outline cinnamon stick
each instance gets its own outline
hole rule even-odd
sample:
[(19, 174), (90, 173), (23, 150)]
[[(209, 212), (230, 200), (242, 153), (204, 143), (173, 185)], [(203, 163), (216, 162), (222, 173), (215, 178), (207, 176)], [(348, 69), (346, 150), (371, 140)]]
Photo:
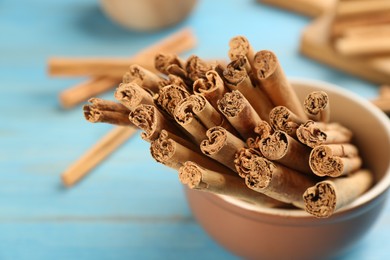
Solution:
[(169, 85), (161, 88), (155, 100), (160, 107), (172, 117), (174, 117), (174, 113), (177, 106), (182, 100), (191, 95), (190, 94), (185, 88), (184, 88), (178, 85)]
[(254, 137), (256, 134), (253, 129), (261, 122), (261, 119), (249, 102), (243, 95), (242, 93), (236, 90), (232, 90), (234, 91), (225, 93), (223, 97), (217, 102), (219, 110), (227, 118), (230, 123), (245, 140), (250, 137)]
[(349, 204), (358, 197), (369, 189), (373, 183), (373, 174), (365, 169), (363, 169), (347, 176), (336, 178), (328, 179), (308, 188), (304, 193), (303, 197), (305, 204), (305, 210), (314, 216), (320, 218), (325, 218), (330, 217), (333, 213)]
[(354, 145), (350, 144), (336, 144), (332, 145), (321, 145), (314, 148), (311, 152), (309, 161), (310, 167), (315, 174), (322, 177), (324, 176), (337, 177), (348, 174), (357, 170), (362, 166), (362, 161), (358, 154), (358, 149)]
[(296, 138), (296, 131), (299, 127), (302, 124), (306, 122), (301, 119), (301, 118), (294, 114), (294, 113), (284, 106), (275, 106), (270, 112), (270, 122), (271, 126), (275, 129), (280, 130), (285, 132), (292, 137)]
[(250, 173), (246, 175), (245, 180), (246, 185), (251, 189), (264, 194), (270, 197), (283, 202), (291, 204), (299, 208), (304, 208), (304, 203), (302, 195), (308, 187), (310, 187), (315, 184), (314, 180), (308, 176), (276, 163), (258, 156), (251, 159), (251, 168)]
[(66, 89), (59, 94), (59, 99), (60, 105), (64, 108), (71, 108), (77, 105), (91, 97), (96, 96), (112, 88), (117, 85), (121, 82), (121, 78), (101, 77), (96, 77)]
[(138, 80), (137, 83), (144, 88), (149, 90), (153, 92), (154, 93), (158, 93), (162, 85), (162, 81), (164, 80), (153, 72), (139, 65), (135, 64), (134, 64), (129, 67), (129, 72), (131, 77), (137, 80)]
[(304, 109), (311, 119), (316, 121), (320, 121), (325, 123), (329, 122), (330, 116), (330, 110), (329, 99), (327, 93), (323, 91), (314, 91), (310, 93), (309, 93), (304, 100)]
[(101, 122), (106, 123), (117, 125), (127, 126), (131, 125), (128, 116), (131, 111), (121, 104), (111, 101), (101, 99), (97, 98), (92, 98), (88, 101), (92, 104), (83, 106), (84, 115), (86, 120), (93, 123)]
[(371, 35), (359, 36), (353, 36), (355, 37), (347, 36), (343, 36), (336, 39), (334, 43), (335, 50), (341, 54), (345, 56), (357, 56), (380, 55), (385, 55), (390, 53), (390, 37), (389, 33), (387, 34), (381, 34), (373, 35), (371, 32)]
[(72, 164), (63, 172), (61, 176), (63, 184), (68, 187), (72, 186), (80, 180), (87, 175), (88, 172), (99, 164), (103, 160), (107, 157), (121, 145), (137, 132), (137, 129), (133, 127), (123, 127), (119, 126), (114, 128), (94, 145), (84, 154), (76, 161)]
[(225, 86), (223, 80), (218, 73), (214, 70), (210, 70), (205, 73), (204, 78), (200, 78), (196, 80), (193, 84), (193, 92), (196, 94), (204, 96), (210, 103), (215, 109), (218, 109), (217, 101), (223, 97), (223, 96), (228, 90)]
[(214, 126), (220, 126), (224, 128), (228, 131), (237, 136), (238, 134), (231, 124), (227, 120), (224, 116), (217, 111), (206, 98), (202, 95), (194, 94), (185, 99), (191, 99), (192, 103), (191, 104), (193, 113), (197, 116), (204, 126), (208, 129)]
[[(161, 52), (165, 52), (180, 53), (188, 50), (194, 47), (196, 43), (196, 39), (191, 30), (187, 28), (179, 31), (173, 34), (140, 52), (130, 60), (126, 67), (116, 79), (116, 77), (112, 78), (104, 75), (105, 69), (100, 68), (97, 70), (103, 72), (103, 76), (97, 76), (92, 79), (74, 86), (60, 94), (60, 102), (64, 108), (70, 108), (89, 98), (90, 97), (95, 96), (108, 90), (118, 85), (121, 81), (121, 79), (130, 64), (135, 63), (142, 64), (146, 68), (153, 68), (154, 64), (152, 62), (154, 55)], [(58, 71), (52, 63), (56, 61), (52, 58), (49, 62), (49, 74), (58, 74), (53, 71)], [(151, 62), (150, 66), (145, 64), (144, 61)], [(91, 63), (95, 64), (95, 59)], [(76, 63), (80, 62), (76, 59)], [(80, 69), (76, 70), (80, 72)]]
[(197, 152), (196, 149), (191, 149), (184, 145), (176, 141), (170, 137), (170, 135), (167, 131), (163, 130), (160, 133), (158, 138), (151, 142), (150, 151), (153, 158), (158, 162), (168, 166), (169, 167), (178, 170), (186, 161), (191, 160), (202, 166), (213, 170), (220, 171), (224, 171), (228, 170), (224, 166), (202, 154)]
[(186, 61), (185, 69), (188, 73), (188, 77), (193, 81), (195, 81), (200, 78), (205, 77), (206, 72), (213, 69), (213, 66), (209, 63), (199, 58), (199, 57), (195, 55), (191, 55)]
[(142, 104), (138, 106), (133, 110), (129, 113), (129, 119), (134, 125), (143, 130), (141, 137), (146, 141), (150, 142), (158, 138), (159, 135), (163, 129), (176, 135), (179, 136), (182, 134), (178, 128), (174, 123), (170, 121), (166, 118), (164, 116), (155, 106), (151, 105)]
[(268, 97), (260, 88), (255, 85), (253, 85), (248, 73), (248, 69), (250, 72), (250, 65), (246, 57), (241, 57), (229, 63), (223, 73), (223, 75), (226, 81), (226, 86), (232, 90), (236, 90), (240, 91), (249, 102), (255, 110), (258, 115), (264, 120), (269, 121), (269, 113), (273, 106), (272, 103)]
[(119, 102), (130, 110), (134, 110), (135, 108), (141, 104), (153, 105), (154, 103), (152, 95), (147, 91), (134, 82), (129, 82), (131, 83), (121, 83), (114, 93), (114, 96)]
[(270, 198), (260, 193), (248, 189), (243, 181), (239, 178), (233, 175), (214, 171), (202, 167), (193, 162), (187, 161), (179, 170), (179, 177), (180, 181), (191, 189), (195, 189), (201, 191), (210, 192), (216, 194), (230, 196), (247, 202), (251, 204), (263, 207), (270, 207), (272, 208), (285, 206), (285, 204)]
[(218, 126), (216, 126), (207, 130), (206, 135), (208, 139), (203, 140), (200, 145), (200, 148), (203, 153), (226, 166), (235, 172), (235, 168), (234, 161), (236, 152), (241, 148), (246, 146), (244, 142), (223, 128)]
[(307, 117), (297, 96), (297, 95), (288, 81), (276, 56), (272, 51), (263, 50), (256, 53), (254, 59), (254, 67), (257, 72), (256, 75), (261, 85), (275, 106), (285, 106), (303, 120), (307, 119)]
[(312, 172), (309, 165), (310, 148), (300, 143), (286, 133), (282, 131), (277, 130), (271, 135), (263, 139), (259, 142), (259, 149), (263, 155), (265, 157), (270, 160), (275, 161), (284, 165), (292, 169), (305, 173), (311, 174)]
[(170, 74), (168, 70), (170, 70), (168, 68), (173, 65), (175, 65), (179, 67), (180, 68), (184, 69), (185, 63), (184, 61), (175, 54), (169, 53), (171, 54), (160, 53), (155, 56), (154, 63), (155, 68), (160, 72), (166, 75)]
[(298, 140), (304, 144), (308, 146), (313, 148), (319, 145), (324, 144), (349, 143), (352, 137), (352, 132), (339, 124), (335, 123), (331, 123), (322, 125), (311, 120), (309, 120), (304, 124), (300, 125), (296, 132)]
[(206, 134), (207, 128), (196, 118), (192, 109), (193, 106), (196, 105), (196, 100), (192, 94), (179, 102), (176, 107), (174, 113), (174, 117), (177, 123), (185, 129), (189, 133), (196, 144), (200, 144), (202, 140), (206, 139)]
[(241, 178), (245, 178), (250, 172), (252, 168), (252, 160), (256, 157), (262, 157), (262, 154), (257, 149), (251, 148), (242, 148), (235, 154), (235, 158), (234, 162), (236, 171)]

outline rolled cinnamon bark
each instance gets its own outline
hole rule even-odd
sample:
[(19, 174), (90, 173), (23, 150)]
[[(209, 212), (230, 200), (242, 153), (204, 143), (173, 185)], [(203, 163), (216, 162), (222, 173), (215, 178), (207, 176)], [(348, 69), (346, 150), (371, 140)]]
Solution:
[(164, 86), (172, 85), (176, 85), (181, 87), (182, 88), (186, 89), (188, 92), (192, 94), (193, 93), (192, 82), (188, 83), (186, 80), (186, 78), (183, 79), (183, 78), (173, 74), (169, 74), (167, 79), (164, 82)]
[(373, 183), (373, 174), (364, 168), (349, 175), (337, 178), (333, 178), (322, 181), (311, 187), (310, 187), (304, 192), (303, 197), (305, 204), (305, 210), (314, 216), (320, 218), (325, 218), (330, 217), (333, 213), (349, 204), (369, 189)]
[(177, 170), (187, 161), (191, 160), (205, 168), (210, 169), (217, 171), (227, 171), (228, 169), (219, 163), (196, 151), (196, 149), (191, 149), (183, 145), (179, 142), (174, 140), (171, 135), (168, 131), (162, 130), (160, 133), (158, 138), (151, 142), (150, 151), (153, 158), (158, 162), (168, 166), (169, 167)]
[(175, 65), (179, 67), (184, 69), (185, 62), (175, 54), (170, 54), (160, 53), (155, 56), (154, 65), (155, 63), (155, 68), (160, 72), (166, 75), (170, 74), (169, 73), (167, 69), (169, 67), (173, 65)]
[(309, 119), (305, 124), (300, 125), (296, 132), (298, 140), (302, 143), (312, 148), (322, 144), (327, 144), (348, 143), (352, 140), (352, 132), (346, 128), (337, 123), (321, 124), (315, 122)]
[(309, 164), (310, 148), (300, 143), (290, 136), (284, 132), (277, 130), (271, 135), (263, 139), (259, 142), (259, 149), (263, 155), (265, 157), (270, 160), (278, 162), (292, 169), (305, 173), (312, 174)]
[(196, 103), (196, 99), (194, 99), (194, 95), (190, 95), (179, 102), (176, 107), (174, 113), (174, 117), (177, 123), (183, 127), (190, 135), (196, 144), (200, 144), (202, 140), (206, 139), (206, 134), (207, 128), (194, 116), (193, 107)]
[(204, 96), (210, 103), (216, 110), (217, 108), (217, 101), (222, 98), (225, 93), (229, 91), (228, 90), (224, 85), (223, 79), (220, 76), (215, 70), (211, 70), (206, 72), (204, 77), (202, 78), (197, 79), (193, 84), (193, 92), (200, 95)]
[(146, 90), (141, 87), (136, 83), (135, 82), (132, 82), (128, 83), (121, 83), (114, 93), (114, 96), (119, 102), (130, 110), (134, 110), (138, 105), (143, 104), (153, 105), (154, 103), (152, 95)]
[(245, 180), (246, 185), (251, 189), (264, 194), (270, 197), (283, 202), (292, 204), (299, 208), (304, 208), (304, 202), (302, 196), (306, 189), (314, 185), (315, 181), (309, 176), (305, 175), (279, 164), (258, 156), (253, 158), (251, 161), (251, 168), (250, 173), (246, 175)]
[(189, 101), (190, 108), (203, 125), (208, 129), (215, 126), (220, 126), (224, 128), (228, 131), (237, 136), (238, 134), (231, 124), (229, 123), (227, 119), (212, 106), (206, 98), (202, 95), (193, 94), (182, 101), (187, 100)]
[(192, 55), (187, 59), (186, 63), (185, 68), (188, 74), (188, 77), (193, 81), (195, 81), (200, 78), (205, 77), (206, 72), (213, 69), (213, 66), (209, 63), (203, 60), (197, 56), (196, 55)]
[(261, 153), (257, 150), (252, 148), (242, 148), (236, 153), (234, 162), (236, 171), (241, 178), (245, 178), (245, 176), (249, 174), (251, 170), (252, 162), (253, 158), (258, 157), (262, 157)]
[(254, 132), (257, 134), (256, 137), (251, 137), (246, 140), (246, 143), (249, 148), (258, 149), (259, 149), (259, 145), (261, 141), (265, 138), (270, 136), (273, 132), (273, 130), (269, 124), (265, 121), (263, 120), (262, 119), (254, 129)]
[(217, 102), (219, 110), (228, 120), (233, 127), (234, 127), (244, 140), (250, 137), (255, 137), (256, 133), (254, 131), (255, 127), (259, 125), (262, 120), (261, 119), (249, 102), (240, 91), (234, 90), (230, 92), (225, 93), (223, 97)]
[(132, 76), (132, 74), (128, 71), (124, 73), (122, 79), (122, 83), (126, 83), (124, 84), (128, 83), (133, 82), (133, 81), (137, 83), (141, 83), (139, 82), (139, 78), (138, 80), (137, 78)]
[(305, 99), (304, 102), (304, 109), (307, 114), (312, 120), (316, 121), (320, 121), (325, 123), (329, 122), (330, 116), (330, 108), (328, 94), (323, 91), (314, 91), (310, 93), (309, 93)]
[(270, 112), (270, 123), (273, 128), (279, 130), (286, 132), (289, 135), (295, 138), (296, 136), (296, 131), (300, 125), (306, 123), (301, 118), (296, 115), (286, 107), (284, 106), (275, 106)]
[(285, 106), (303, 120), (308, 119), (299, 100), (296, 93), (288, 81), (276, 56), (272, 51), (263, 50), (256, 53), (254, 59), (254, 67), (257, 72), (256, 75), (261, 85), (274, 105), (279, 106)]
[(184, 88), (178, 85), (169, 85), (162, 88), (161, 88), (155, 100), (160, 107), (171, 116), (174, 117), (174, 112), (176, 108), (177, 105), (185, 98), (191, 95), (190, 94), (185, 88)]
[(146, 89), (148, 89), (155, 93), (158, 93), (162, 85), (162, 83), (163, 79), (154, 73), (138, 65), (135, 64), (130, 66), (129, 71), (130, 74), (132, 78), (138, 79), (139, 85)]
[(208, 139), (203, 140), (200, 145), (200, 148), (203, 153), (226, 166), (234, 171), (235, 171), (235, 166), (234, 161), (236, 152), (247, 145), (244, 142), (232, 134), (222, 127), (217, 126), (211, 128), (207, 130), (206, 135)]
[(235, 60), (241, 57), (245, 56), (248, 60), (250, 62), (253, 60), (254, 56), (254, 51), (250, 43), (246, 37), (242, 36), (234, 36), (229, 42), (229, 48), (228, 55), (230, 59), (231, 60)]
[(116, 125), (127, 126), (132, 125), (128, 118), (130, 110), (121, 104), (117, 103), (113, 101), (104, 100), (99, 98), (89, 98), (90, 105), (83, 105), (84, 116), (87, 121), (94, 123), (100, 122), (105, 123)]
[(137, 106), (134, 110), (130, 112), (129, 116), (129, 120), (136, 126), (144, 131), (141, 133), (141, 137), (145, 140), (149, 142), (153, 141), (159, 136), (160, 132), (164, 129), (178, 136), (183, 135), (179, 128), (173, 122), (168, 120), (155, 106), (142, 104)]
[(226, 86), (232, 90), (236, 90), (240, 91), (249, 102), (255, 110), (260, 117), (264, 120), (269, 121), (269, 113), (273, 107), (272, 103), (268, 97), (260, 88), (255, 85), (253, 85), (248, 73), (248, 67), (250, 70), (250, 65), (245, 57), (241, 57), (229, 63), (223, 73), (226, 83), (225, 81)]
[(335, 144), (333, 145), (321, 145), (316, 147), (311, 151), (310, 156), (309, 163), (310, 167), (315, 174), (322, 177), (324, 176), (337, 177), (348, 174), (357, 170), (362, 166), (362, 161), (358, 154), (358, 149), (354, 145), (350, 144)]
[(275, 208), (273, 207), (283, 207), (285, 204), (268, 197), (263, 194), (254, 191), (247, 188), (244, 182), (240, 178), (233, 175), (210, 170), (202, 167), (195, 163), (188, 160), (179, 170), (179, 177), (180, 181), (191, 189), (195, 189), (201, 191), (210, 192), (216, 194), (230, 196), (258, 206)]

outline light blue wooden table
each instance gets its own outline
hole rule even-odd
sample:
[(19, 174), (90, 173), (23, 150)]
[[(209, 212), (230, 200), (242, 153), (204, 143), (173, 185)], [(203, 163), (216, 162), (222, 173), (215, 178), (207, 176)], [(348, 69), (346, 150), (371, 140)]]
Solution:
[[(109, 56), (126, 57), (182, 27), (191, 26), (200, 41), (198, 47), (191, 52), (206, 58), (227, 58), (228, 40), (235, 35), (245, 35), (256, 49), (270, 49), (276, 52), (288, 76), (313, 78), (338, 84), (370, 99), (377, 94), (377, 86), (318, 64), (300, 55), (298, 51), (300, 32), (310, 21), (306, 18), (259, 4), (253, 0), (202, 0), (188, 19), (176, 27), (149, 34), (126, 31), (113, 24), (101, 13), (97, 0), (28, 0), (22, 1), (0, 0), (0, 259), (232, 259), (236, 258), (213, 241), (194, 220), (184, 198), (181, 186), (174, 172), (154, 162), (150, 157), (148, 145), (138, 137), (132, 139), (96, 169), (80, 184), (71, 189), (63, 189), (59, 179), (60, 173), (111, 128), (107, 125), (92, 125), (84, 121), (80, 107), (67, 111), (60, 108), (57, 99), (58, 92), (84, 79), (49, 78), (46, 72), (47, 59), (52, 56)], [(369, 234), (342, 259), (390, 259), (390, 203)], [(112, 92), (102, 96), (112, 100)]]

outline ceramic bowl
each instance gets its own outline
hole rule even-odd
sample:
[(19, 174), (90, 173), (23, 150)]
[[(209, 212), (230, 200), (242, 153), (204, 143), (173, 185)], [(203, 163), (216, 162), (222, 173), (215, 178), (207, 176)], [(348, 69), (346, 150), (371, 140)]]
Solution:
[(143, 0), (100, 0), (102, 10), (110, 19), (126, 28), (139, 31), (152, 31), (171, 26), (181, 21), (187, 17), (193, 9), (197, 0)]
[(390, 184), (390, 120), (378, 109), (361, 97), (337, 86), (322, 82), (307, 80), (291, 80), (301, 101), (310, 92), (316, 90), (323, 90), (328, 93), (331, 103), (331, 121), (341, 123), (353, 131), (355, 136), (354, 140), (364, 161), (364, 167), (371, 169), (375, 175), (376, 183), (371, 189), (344, 208), (328, 218), (320, 219), (311, 216), (302, 210), (261, 208), (227, 196), (219, 196), (204, 192), (185, 189), (189, 204), (194, 216), (207, 233), (225, 248), (238, 256), (249, 259), (327, 259), (341, 254), (356, 243), (372, 226), (378, 218), (383, 207)]

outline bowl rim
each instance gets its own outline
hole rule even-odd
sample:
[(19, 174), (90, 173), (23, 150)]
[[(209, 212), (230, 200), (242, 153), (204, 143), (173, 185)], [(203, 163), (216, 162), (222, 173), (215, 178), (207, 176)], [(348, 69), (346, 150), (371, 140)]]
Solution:
[[(387, 134), (390, 141), (390, 120), (382, 111), (366, 99), (351, 91), (334, 84), (319, 80), (313, 79), (294, 77), (289, 78), (290, 84), (313, 86), (318, 87), (326, 91), (334, 92), (349, 99), (353, 99), (358, 103), (363, 104), (368, 111), (388, 130)], [(261, 214), (276, 217), (289, 217), (306, 219), (314, 217), (302, 209), (292, 209), (264, 208), (259, 207), (229, 196), (221, 195), (216, 195), (208, 198), (214, 203), (220, 204), (221, 200), (227, 206), (234, 206), (238, 208), (244, 209), (252, 213)], [(348, 205), (339, 210), (327, 219), (339, 219), (347, 216), (351, 217), (349, 213), (353, 210), (361, 207), (381, 197), (390, 187), (390, 161), (389, 166), (383, 177), (371, 188)]]

